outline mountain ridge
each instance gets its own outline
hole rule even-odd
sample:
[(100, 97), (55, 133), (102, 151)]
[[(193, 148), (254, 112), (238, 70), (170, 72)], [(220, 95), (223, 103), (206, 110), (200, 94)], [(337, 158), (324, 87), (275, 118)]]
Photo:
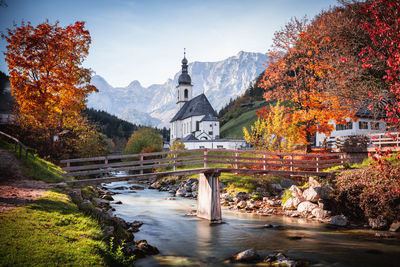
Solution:
[[(125, 87), (113, 87), (102, 77), (98, 75), (93, 76), (91, 84), (95, 85), (99, 89), (99, 93), (92, 93), (88, 98), (88, 107), (106, 111), (128, 121), (145, 125), (161, 127), (169, 127), (169, 121), (177, 111), (176, 98), (178, 79), (180, 73), (180, 69), (174, 76), (162, 84), (153, 84), (144, 88), (138, 80), (134, 80)], [(235, 98), (245, 92), (249, 85), (265, 68), (268, 59), (267, 55), (261, 53), (240, 51), (238, 54), (216, 62), (206, 62), (194, 61), (189, 64), (189, 73), (192, 79), (194, 97), (204, 92), (216, 110), (220, 109), (229, 102), (231, 98)]]

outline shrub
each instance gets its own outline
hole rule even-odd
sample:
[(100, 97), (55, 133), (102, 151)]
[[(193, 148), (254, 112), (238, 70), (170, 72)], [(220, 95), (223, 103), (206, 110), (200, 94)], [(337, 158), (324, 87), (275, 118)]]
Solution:
[(133, 133), (129, 139), (126, 146), (124, 150), (124, 154), (135, 154), (151, 152), (157, 152), (162, 151), (163, 145), (162, 138), (160, 134), (154, 129), (146, 127), (143, 127)]
[(381, 158), (379, 162), (368, 168), (343, 172), (336, 177), (336, 182), (338, 193), (337, 199), (342, 212), (348, 215), (356, 216), (361, 219), (365, 217), (369, 217), (373, 218), (381, 215), (390, 221), (400, 218), (400, 174), (399, 159), (395, 160), (391, 157)]
[(289, 189), (285, 189), (284, 193), (283, 191), (282, 200), (282, 206), (285, 204), (288, 199), (292, 197), (292, 195)]

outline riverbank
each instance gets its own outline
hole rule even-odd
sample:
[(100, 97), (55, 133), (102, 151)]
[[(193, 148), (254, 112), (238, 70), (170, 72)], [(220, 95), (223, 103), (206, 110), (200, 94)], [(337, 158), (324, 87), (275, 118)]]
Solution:
[(100, 266), (131, 263), (134, 258), (130, 259), (119, 252), (119, 246), (111, 246), (110, 239), (105, 238), (101, 223), (89, 213), (82, 212), (69, 196), (70, 188), (65, 187), (57, 188), (57, 183), (62, 182), (63, 178), (61, 169), (55, 165), (30, 153), (27, 158), (17, 159), (12, 146), (8, 143), (0, 140), (0, 232), (1, 236), (0, 243), (0, 266), (46, 266), (50, 265), (63, 266)]

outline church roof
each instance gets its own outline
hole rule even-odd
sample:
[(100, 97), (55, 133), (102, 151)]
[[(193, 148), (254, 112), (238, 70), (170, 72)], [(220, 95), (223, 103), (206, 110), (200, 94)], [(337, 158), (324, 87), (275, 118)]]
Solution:
[(201, 120), (202, 121), (218, 121), (218, 119), (215, 115), (214, 117), (213, 114), (208, 114), (204, 116)]
[(194, 116), (199, 116), (203, 115), (211, 117), (216, 117), (217, 115), (207, 98), (204, 94), (202, 94), (198, 96), (185, 103), (172, 119), (170, 122), (173, 122), (178, 120), (182, 120), (189, 117)]
[(189, 134), (191, 135), (188, 135), (182, 139), (183, 142), (192, 141), (196, 141), (200, 140), (198, 139), (192, 134)]

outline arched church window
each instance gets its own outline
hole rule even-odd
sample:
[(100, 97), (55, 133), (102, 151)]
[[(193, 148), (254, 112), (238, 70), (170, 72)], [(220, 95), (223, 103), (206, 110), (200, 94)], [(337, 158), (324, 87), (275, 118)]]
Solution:
[(184, 91), (184, 98), (187, 99), (188, 97), (188, 91), (186, 88)]

